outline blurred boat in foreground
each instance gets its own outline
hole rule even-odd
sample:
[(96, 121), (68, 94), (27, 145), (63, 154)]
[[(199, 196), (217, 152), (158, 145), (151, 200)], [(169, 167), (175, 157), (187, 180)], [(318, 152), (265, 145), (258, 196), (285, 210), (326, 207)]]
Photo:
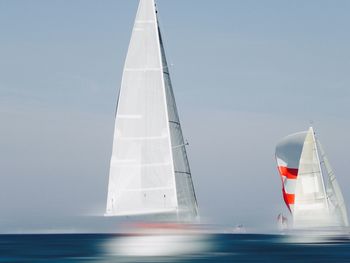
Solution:
[(196, 225), (173, 223), (163, 223), (139, 223), (126, 225), (126, 234), (108, 242), (105, 247), (106, 247), (108, 254), (113, 255), (127, 257), (156, 257), (169, 256), (194, 255), (211, 251), (211, 236), (207, 233), (204, 232), (200, 225)]

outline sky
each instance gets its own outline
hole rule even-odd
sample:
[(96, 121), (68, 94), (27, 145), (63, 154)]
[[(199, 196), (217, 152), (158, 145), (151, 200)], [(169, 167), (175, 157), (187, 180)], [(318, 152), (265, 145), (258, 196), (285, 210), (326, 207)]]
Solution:
[[(311, 122), (328, 155), (344, 194), (348, 209), (350, 204), (350, 179), (348, 170), (350, 139), (350, 48), (350, 1), (307, 1), (265, 0), (232, 1), (186, 0), (158, 0), (160, 22), (176, 99), (185, 138), (189, 141), (188, 154), (202, 220), (216, 224), (234, 226), (241, 223), (257, 232), (275, 228), (278, 212), (288, 213), (282, 200), (281, 185), (274, 158), (274, 149), (277, 142), (286, 135), (307, 129)], [(119, 219), (104, 217), (116, 102), (124, 63), (137, 6), (138, 0), (50, 0), (0, 0), (0, 211), (0, 233), (57, 232), (115, 232)]]

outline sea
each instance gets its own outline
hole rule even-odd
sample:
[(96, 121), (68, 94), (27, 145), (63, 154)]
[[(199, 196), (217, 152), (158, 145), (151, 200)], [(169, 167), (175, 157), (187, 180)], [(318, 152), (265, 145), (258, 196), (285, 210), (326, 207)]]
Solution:
[(345, 262), (350, 262), (350, 241), (348, 237), (331, 237), (299, 236), (256, 234), (221, 234), (171, 235), (136, 235), (114, 234), (32, 234), (18, 235), (0, 235), (0, 262), (89, 262), (225, 262), (266, 262), (270, 263), (279, 262), (309, 262), (334, 262), (338, 263)]

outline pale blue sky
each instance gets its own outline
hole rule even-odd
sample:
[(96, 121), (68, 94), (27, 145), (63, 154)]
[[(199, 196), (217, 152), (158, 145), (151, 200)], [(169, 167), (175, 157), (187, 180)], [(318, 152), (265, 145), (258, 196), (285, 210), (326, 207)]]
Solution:
[[(158, 0), (159, 14), (169, 62), (173, 64), (171, 70), (174, 89), (185, 136), (190, 144), (188, 151), (202, 217), (217, 224), (244, 224), (255, 229), (274, 228), (276, 215), (281, 211), (287, 212), (282, 202), (280, 182), (274, 163), (274, 148), (277, 141), (286, 134), (309, 128), (309, 120), (314, 120), (316, 131), (324, 145), (350, 207), (350, 180), (348, 170), (350, 139), (350, 73), (349, 1), (306, 1)], [(138, 0), (98, 0), (51, 1), (0, 0), (0, 165), (1, 169), (0, 200), (0, 232), (47, 231), (111, 231), (116, 223), (114, 219), (81, 216), (104, 213), (116, 99), (120, 84), (122, 70)]]

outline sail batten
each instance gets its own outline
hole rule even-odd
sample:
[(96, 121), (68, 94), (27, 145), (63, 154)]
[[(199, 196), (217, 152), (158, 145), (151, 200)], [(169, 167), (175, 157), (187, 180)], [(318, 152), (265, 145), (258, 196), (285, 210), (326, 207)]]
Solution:
[(124, 190), (121, 191), (124, 192), (130, 192), (145, 191), (149, 191), (164, 190), (169, 190), (173, 188), (169, 187), (151, 187), (147, 188), (143, 187), (145, 188), (139, 188)]
[(160, 68), (127, 68), (123, 70), (126, 72), (128, 71), (133, 72), (137, 72), (152, 71), (161, 71), (164, 69)]
[[(188, 189), (193, 187), (191, 176), (189, 169), (179, 169), (178, 164), (178, 159), (187, 160), (186, 149), (178, 150), (180, 144), (184, 144), (171, 84), (156, 13), (154, 0), (140, 0), (123, 72), (122, 82), (118, 99), (110, 169), (106, 215), (113, 216), (162, 213), (168, 213), (172, 211), (176, 213), (176, 218), (181, 218), (181, 211), (193, 211), (191, 215), (187, 212), (185, 217), (193, 219), (197, 214), (197, 205), (194, 193), (189, 193)], [(184, 171), (189, 179), (185, 182), (178, 175), (178, 171)]]

